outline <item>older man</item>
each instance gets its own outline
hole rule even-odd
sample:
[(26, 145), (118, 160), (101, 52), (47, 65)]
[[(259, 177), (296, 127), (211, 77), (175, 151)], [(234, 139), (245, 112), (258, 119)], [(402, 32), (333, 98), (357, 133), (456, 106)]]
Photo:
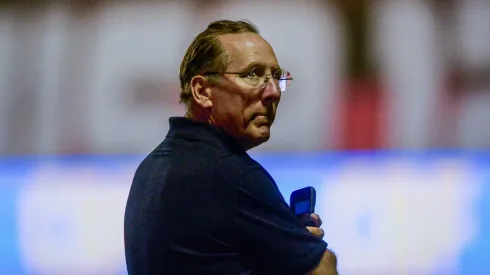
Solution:
[[(128, 199), (125, 216), (125, 246), (127, 267), (130, 274), (337, 274), (335, 255), (327, 249), (327, 244), (322, 240), (323, 232), (320, 228), (304, 226), (292, 212), (279, 191), (273, 179), (262, 166), (249, 157), (246, 151), (267, 141), (281, 95), (288, 87), (292, 79), (288, 71), (281, 68), (270, 45), (260, 36), (257, 29), (249, 22), (224, 20), (211, 23), (208, 28), (197, 36), (185, 54), (180, 71), (181, 89), (181, 100), (186, 106), (186, 116), (170, 118), (170, 129), (164, 141), (141, 163), (136, 172)], [(312, 215), (313, 219), (319, 227), (321, 223), (317, 215)]]

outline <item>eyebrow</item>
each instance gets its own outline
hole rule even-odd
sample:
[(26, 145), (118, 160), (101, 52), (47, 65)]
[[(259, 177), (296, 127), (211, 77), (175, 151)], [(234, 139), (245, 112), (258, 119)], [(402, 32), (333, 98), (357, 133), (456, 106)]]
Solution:
[[(246, 72), (252, 69), (253, 68), (259, 67), (260, 68), (267, 68), (269, 67), (265, 64), (260, 62), (251, 62), (253, 63), (249, 63), (246, 67), (239, 71)], [(276, 71), (282, 68), (278, 65), (276, 66), (270, 67), (271, 71)]]

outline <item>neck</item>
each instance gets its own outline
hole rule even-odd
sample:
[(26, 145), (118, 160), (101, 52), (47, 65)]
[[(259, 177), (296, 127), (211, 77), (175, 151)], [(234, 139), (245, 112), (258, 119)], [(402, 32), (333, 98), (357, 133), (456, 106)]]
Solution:
[(211, 125), (215, 125), (215, 124), (209, 112), (198, 107), (191, 103), (187, 106), (186, 111), (185, 117), (192, 119), (196, 121), (206, 123)]
[[(209, 124), (218, 128), (221, 128), (224, 132), (228, 132), (224, 129), (222, 129), (211, 115), (209, 111), (203, 109), (198, 106), (193, 105), (195, 104), (190, 103), (187, 107), (185, 117), (189, 118), (195, 121)], [(256, 146), (247, 146), (247, 143), (239, 140), (235, 139), (239, 144), (241, 144), (245, 151), (246, 151)], [(232, 136), (231, 133), (226, 133), (231, 136)]]

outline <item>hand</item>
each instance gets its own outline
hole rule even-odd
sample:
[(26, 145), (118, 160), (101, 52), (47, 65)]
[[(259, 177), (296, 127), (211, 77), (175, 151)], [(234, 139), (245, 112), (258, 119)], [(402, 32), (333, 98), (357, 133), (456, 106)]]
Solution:
[(310, 220), (314, 225), (314, 227), (320, 227), (322, 225), (322, 221), (319, 215), (317, 214), (311, 214), (310, 219)]
[(316, 226), (307, 226), (306, 228), (314, 235), (320, 238), (323, 238), (324, 236), (324, 231), (320, 227), (322, 223), (322, 221), (318, 214), (311, 214), (310, 218), (311, 222)]
[(321, 226), (322, 222), (321, 218), (316, 214), (310, 214), (312, 215), (306, 214), (304, 214), (299, 217), (300, 221), (300, 223), (306, 226), (319, 227)]
[(324, 230), (320, 228), (316, 227), (313, 227), (307, 226), (306, 229), (315, 236), (319, 237), (321, 240), (324, 236)]

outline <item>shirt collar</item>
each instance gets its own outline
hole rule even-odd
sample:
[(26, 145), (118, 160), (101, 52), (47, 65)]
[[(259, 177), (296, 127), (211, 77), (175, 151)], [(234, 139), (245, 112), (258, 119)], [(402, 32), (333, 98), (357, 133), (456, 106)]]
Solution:
[(241, 154), (246, 154), (245, 150), (239, 144), (235, 139), (220, 129), (212, 125), (205, 123), (196, 121), (190, 118), (184, 117), (172, 117), (168, 119), (170, 127), (167, 136), (168, 137), (184, 138), (189, 139), (198, 140), (214, 144), (226, 150)]

